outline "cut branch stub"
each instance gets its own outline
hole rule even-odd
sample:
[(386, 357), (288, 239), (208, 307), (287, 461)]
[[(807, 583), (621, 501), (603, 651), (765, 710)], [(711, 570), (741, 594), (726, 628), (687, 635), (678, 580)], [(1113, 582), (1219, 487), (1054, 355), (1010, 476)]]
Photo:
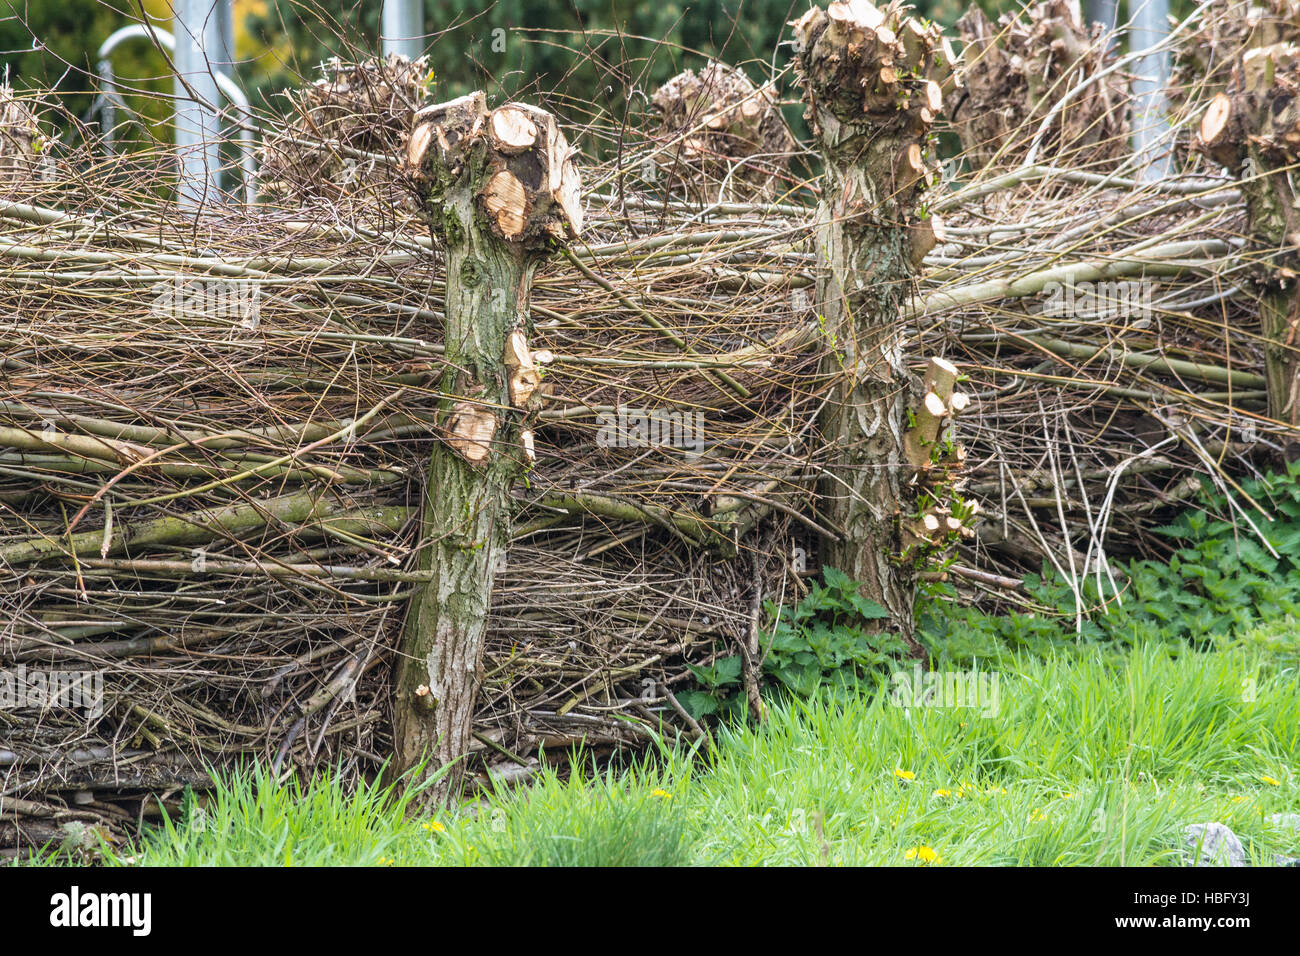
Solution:
[(487, 458), (491, 450), (491, 444), (498, 425), (497, 417), (490, 410), (472, 402), (463, 401), (455, 405), (448, 426), (449, 435), (448, 444), (471, 464), (478, 464)]
[(1288, 165), (1300, 157), (1300, 104), (1297, 100), (1297, 90), (1300, 86), (1300, 46), (1284, 44), (1250, 51), (1235, 68), (1227, 90), (1214, 96), (1201, 119), (1197, 147), (1232, 172), (1238, 171), (1247, 157), (1253, 154), (1269, 169)]
[(489, 113), (482, 93), (476, 92), (449, 102), (428, 107), (418, 113), (407, 153), (408, 171), (418, 187), (436, 199), (459, 174), (473, 149), (482, 151), (480, 160), (485, 179), (477, 198), (488, 214), (487, 220), (499, 238), (529, 246), (540, 245), (546, 237), (567, 238), (580, 234), (583, 217), (580, 196), (580, 177), (572, 161), (572, 150), (553, 116), (544, 110), (518, 103), (507, 104)]
[(527, 408), (533, 394), (541, 383), (541, 375), (536, 367), (534, 354), (529, 351), (524, 333), (517, 329), (508, 338), (504, 360), (509, 373), (509, 396), (511, 405), (517, 408)]
[(906, 454), (913, 473), (911, 483), (917, 494), (918, 512), (903, 528), (904, 542), (915, 560), (924, 561), (949, 546), (955, 539), (973, 537), (978, 506), (960, 493), (965, 452), (956, 441), (954, 419), (969, 406), (969, 396), (955, 390), (958, 378), (958, 369), (944, 358), (930, 357), (922, 383), (922, 399), (913, 410), (913, 422), (906, 435)]
[(1220, 92), (1214, 96), (1201, 121), (1199, 128), (1199, 147), (1216, 162), (1226, 168), (1235, 170), (1239, 164), (1239, 143), (1235, 143), (1231, 129), (1232, 109), (1232, 100), (1226, 93)]
[(921, 268), (925, 257), (935, 246), (945, 241), (946, 235), (941, 218), (935, 214), (930, 217), (916, 221), (909, 226), (909, 257), (912, 267), (917, 270)]
[(964, 397), (958, 404), (954, 390), (958, 376), (958, 369), (943, 358), (933, 357), (929, 361), (923, 384), (923, 400), (913, 413), (914, 421), (906, 436), (908, 461), (919, 474), (927, 473), (936, 462), (934, 453), (951, 421), (951, 415), (957, 411), (956, 404), (966, 405)]
[(493, 112), (490, 121), (490, 128), (493, 147), (502, 153), (513, 154), (521, 152), (531, 147), (537, 142), (538, 134), (537, 127), (525, 112), (511, 106), (503, 106)]
[(522, 182), (508, 169), (501, 169), (494, 173), (480, 196), (500, 237), (513, 241), (521, 238), (528, 223), (528, 214), (532, 205), (532, 200)]

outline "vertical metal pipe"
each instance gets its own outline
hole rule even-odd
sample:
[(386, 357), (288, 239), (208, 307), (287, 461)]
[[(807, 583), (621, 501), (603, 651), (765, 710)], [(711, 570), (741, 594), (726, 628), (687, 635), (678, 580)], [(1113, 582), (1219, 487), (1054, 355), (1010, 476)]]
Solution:
[[(1165, 92), (1170, 76), (1171, 62), (1168, 48), (1142, 57), (1135, 62), (1132, 89), (1134, 99), (1132, 143), (1136, 158), (1138, 178), (1149, 181), (1162, 178), (1169, 173), (1171, 141), (1167, 115)], [(1132, 0), (1135, 8), (1129, 34), (1131, 51), (1136, 52), (1151, 48), (1165, 39), (1169, 32), (1169, 0)]]
[(424, 45), (423, 12), (423, 0), (383, 0), (381, 31), (382, 52), (386, 56), (390, 53), (399, 53), (413, 60), (422, 54)]
[(115, 81), (114, 70), (111, 60), (102, 56), (98, 63), (98, 69), (100, 96), (100, 110), (99, 114), (101, 141), (105, 149), (110, 153), (115, 152), (115, 136), (118, 108), (120, 97), (114, 85)]
[(216, 7), (220, 44), (218, 53), (213, 54), (211, 61), (216, 71), (228, 77), (234, 78), (235, 49), (233, 0), (217, 0)]
[(1112, 30), (1116, 27), (1118, 10), (1118, 0), (1085, 0), (1085, 19), (1087, 23), (1100, 23), (1108, 30)]
[(220, 0), (173, 0), (175, 50), (174, 59), (176, 74), (175, 138), (181, 166), (180, 203), (191, 207), (219, 201), (220, 169), (218, 150), (220, 130), (217, 112), (219, 97), (216, 78), (208, 58), (221, 55), (220, 18), (215, 8)]

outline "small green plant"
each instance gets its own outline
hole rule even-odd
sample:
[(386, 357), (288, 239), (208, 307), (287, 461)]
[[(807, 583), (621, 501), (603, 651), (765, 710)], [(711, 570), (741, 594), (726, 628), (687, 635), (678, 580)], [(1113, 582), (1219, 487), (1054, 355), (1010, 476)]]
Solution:
[[(1058, 574), (1048, 571), (1025, 578), (1026, 592), (1042, 610), (1033, 613), (993, 614), (960, 605), (951, 585), (934, 585), (919, 605), (919, 630), (925, 643), (946, 659), (994, 659), (1007, 650), (1029, 650), (1040, 653), (1065, 644), (1110, 642), (1130, 646), (1141, 633), (1146, 640), (1205, 647), (1265, 621), (1300, 614), (1300, 464), (1285, 472), (1246, 482), (1230, 503), (1227, 496), (1207, 486), (1198, 504), (1158, 531), (1179, 545), (1167, 561), (1135, 560), (1115, 569), (1115, 585), (1091, 575), (1072, 586)], [(1076, 628), (1080, 598), (1083, 606), (1081, 624)], [(1261, 515), (1252, 501), (1269, 514)]]
[[(764, 605), (772, 627), (761, 640), (762, 669), (767, 685), (801, 697), (809, 697), (824, 686), (839, 690), (853, 690), (875, 684), (870, 675), (907, 650), (902, 638), (876, 623), (889, 617), (884, 607), (861, 596), (857, 583), (838, 569), (825, 567), (822, 582), (813, 582), (809, 594), (793, 606), (779, 607), (771, 601)], [(708, 667), (691, 667), (699, 687), (679, 694), (679, 701), (696, 717), (715, 715), (743, 715), (745, 710), (741, 693), (742, 659), (735, 655), (718, 658)]]
[(861, 596), (857, 582), (835, 568), (825, 567), (823, 571), (823, 583), (814, 582), (808, 595), (793, 607), (779, 607), (769, 602), (766, 609), (776, 622), (765, 644), (763, 670), (790, 691), (800, 696), (809, 696), (821, 686), (858, 687), (870, 673), (907, 650), (901, 637), (875, 623), (888, 618), (888, 612), (878, 604)]
[(742, 659), (737, 655), (717, 658), (712, 665), (698, 666), (688, 665), (697, 682), (697, 688), (680, 692), (679, 701), (696, 718), (719, 715), (743, 715), (744, 711), (740, 694), (742, 666)]

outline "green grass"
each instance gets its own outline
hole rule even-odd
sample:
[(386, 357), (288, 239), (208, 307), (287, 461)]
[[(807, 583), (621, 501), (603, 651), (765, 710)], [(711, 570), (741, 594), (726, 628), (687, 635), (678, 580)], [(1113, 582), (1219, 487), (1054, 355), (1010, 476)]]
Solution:
[(568, 780), (546, 775), (535, 784), (431, 819), (412, 816), (374, 787), (350, 793), (327, 779), (307, 789), (276, 785), (253, 771), (219, 786), (205, 812), (166, 824), (111, 860), (147, 865), (428, 865), (921, 864), (920, 847), (933, 849), (942, 865), (1177, 865), (1181, 831), (1190, 822), (1223, 821), (1241, 837), (1254, 864), (1270, 864), (1275, 854), (1300, 855), (1300, 836), (1269, 825), (1269, 813), (1300, 811), (1300, 621), (1285, 619), (1250, 631), (1212, 651), (1172, 653), (1166, 642), (1142, 644), (1125, 651), (1087, 646), (1001, 661), (999, 712), (987, 718), (972, 710), (916, 708), (909, 713), (890, 703), (888, 692), (837, 699), (827, 695), (772, 706), (764, 726), (720, 730), (712, 753), (662, 752), (627, 770)]

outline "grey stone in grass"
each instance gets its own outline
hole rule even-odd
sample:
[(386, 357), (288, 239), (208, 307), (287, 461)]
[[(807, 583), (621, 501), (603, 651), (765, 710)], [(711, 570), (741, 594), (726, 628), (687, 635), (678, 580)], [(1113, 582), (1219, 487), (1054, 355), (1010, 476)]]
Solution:
[(1300, 831), (1300, 813), (1275, 813), (1270, 816), (1269, 820), (1274, 826), (1282, 828), (1288, 828)]
[(1277, 855), (1274, 859), (1275, 865), (1279, 867), (1295, 867), (1300, 868), (1300, 857), (1289, 857), (1281, 855)]
[(1244, 848), (1239, 838), (1225, 825), (1215, 822), (1188, 825), (1184, 830), (1184, 842), (1189, 854), (1195, 854), (1195, 867), (1244, 867), (1248, 865)]

